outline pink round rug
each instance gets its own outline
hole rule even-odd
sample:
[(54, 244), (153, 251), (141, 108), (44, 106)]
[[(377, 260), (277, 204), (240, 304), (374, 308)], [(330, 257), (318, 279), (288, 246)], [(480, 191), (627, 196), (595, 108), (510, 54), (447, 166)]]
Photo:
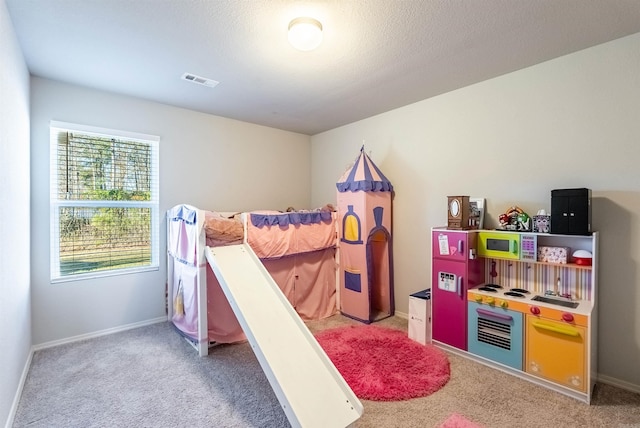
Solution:
[(422, 345), (408, 338), (406, 333), (398, 330), (369, 325), (343, 327), (321, 331), (314, 336), (358, 398), (377, 401), (396, 401), (426, 396), (436, 391), (446, 384), (450, 377), (450, 368), (448, 359), (445, 353), (432, 345)]

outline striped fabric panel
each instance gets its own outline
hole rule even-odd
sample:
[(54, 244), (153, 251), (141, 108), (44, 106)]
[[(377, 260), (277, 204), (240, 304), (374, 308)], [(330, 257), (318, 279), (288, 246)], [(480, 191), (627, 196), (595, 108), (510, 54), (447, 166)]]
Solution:
[[(501, 285), (504, 289), (515, 288), (521, 288), (536, 294), (542, 294), (549, 290), (559, 294), (571, 294), (574, 299), (583, 300), (591, 300), (591, 271), (587, 269), (576, 269), (575, 266), (543, 264), (494, 259), (485, 259), (485, 282)], [(492, 271), (496, 275), (492, 277)]]

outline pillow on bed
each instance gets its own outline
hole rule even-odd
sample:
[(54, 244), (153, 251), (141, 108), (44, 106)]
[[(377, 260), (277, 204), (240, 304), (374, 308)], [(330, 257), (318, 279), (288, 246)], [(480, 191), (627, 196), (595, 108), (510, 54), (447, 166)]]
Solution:
[(218, 246), (240, 244), (243, 242), (244, 234), (242, 222), (236, 219), (230, 219), (213, 212), (205, 212), (205, 218), (204, 227), (207, 239), (207, 246)]

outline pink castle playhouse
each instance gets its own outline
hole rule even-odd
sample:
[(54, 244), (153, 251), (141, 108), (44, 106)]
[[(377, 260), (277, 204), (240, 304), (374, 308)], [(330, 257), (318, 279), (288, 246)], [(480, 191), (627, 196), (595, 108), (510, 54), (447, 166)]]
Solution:
[(340, 310), (343, 315), (367, 323), (379, 320), (394, 315), (394, 295), (391, 232), (391, 203), (393, 186), (365, 152), (363, 146), (353, 166), (346, 171), (337, 183), (337, 205), (339, 232), (339, 262)]

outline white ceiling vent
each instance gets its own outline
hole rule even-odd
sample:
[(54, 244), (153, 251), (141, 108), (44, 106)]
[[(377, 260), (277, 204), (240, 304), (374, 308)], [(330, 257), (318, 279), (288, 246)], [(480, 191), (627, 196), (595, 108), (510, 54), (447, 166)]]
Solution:
[(189, 73), (184, 73), (181, 78), (184, 80), (203, 85), (209, 87), (214, 87), (219, 84), (219, 82), (212, 79), (210, 79), (199, 76)]

